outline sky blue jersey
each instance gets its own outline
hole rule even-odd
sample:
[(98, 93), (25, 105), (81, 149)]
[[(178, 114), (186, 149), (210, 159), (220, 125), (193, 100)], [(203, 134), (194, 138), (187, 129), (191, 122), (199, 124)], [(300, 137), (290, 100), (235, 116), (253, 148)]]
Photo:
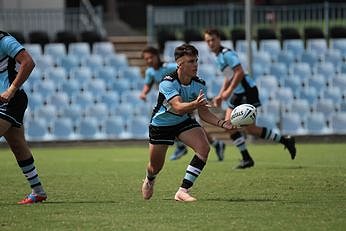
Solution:
[(181, 84), (179, 80), (176, 72), (175, 72), (169, 76), (166, 76), (159, 85), (159, 92), (157, 104), (154, 109), (150, 124), (157, 126), (170, 126), (178, 124), (184, 121), (191, 116), (187, 113), (181, 115), (177, 114), (174, 110), (170, 105), (169, 102), (172, 98), (176, 96), (180, 96), (183, 102), (189, 102), (194, 101), (198, 96), (201, 89), (206, 96), (207, 94), (207, 89), (204, 80), (197, 77), (195, 77), (191, 80), (190, 84), (186, 85)]
[[(216, 58), (216, 62), (218, 66), (218, 67), (222, 72), (226, 78), (232, 78), (233, 76), (233, 69), (240, 65), (241, 65), (239, 58), (236, 52), (232, 50), (227, 48), (221, 47), (220, 52), (217, 54)], [(246, 81), (250, 87), (254, 87), (256, 85), (254, 80), (247, 74), (245, 74), (245, 79)], [(238, 85), (234, 90), (234, 93), (238, 94), (246, 92), (245, 91), (241, 81)]]
[(156, 70), (152, 67), (147, 68), (145, 72), (145, 76), (144, 83), (151, 86), (154, 84), (158, 85), (166, 75), (168, 75), (174, 72), (177, 68), (177, 64), (175, 63), (164, 63), (159, 67), (160, 68)]
[(15, 63), (16, 65), (15, 59), (16, 55), (22, 50), (25, 48), (17, 41), (17, 40), (7, 33), (5, 32), (0, 31), (0, 91), (1, 93), (5, 91), (10, 85), (15, 77), (16, 74), (15, 69)]

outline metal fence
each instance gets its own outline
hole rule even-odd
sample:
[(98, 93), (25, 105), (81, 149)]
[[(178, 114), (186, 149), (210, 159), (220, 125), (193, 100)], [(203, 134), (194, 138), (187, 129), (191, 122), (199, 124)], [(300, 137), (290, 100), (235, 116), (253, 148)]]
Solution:
[(96, 8), (95, 12), (92, 15), (87, 7), (82, 7), (78, 8), (58, 9), (0, 9), (0, 29), (8, 31), (19, 31), (26, 35), (32, 31), (46, 31), (51, 37), (58, 31), (65, 31), (63, 30), (71, 31), (77, 34), (83, 31), (90, 31), (88, 30), (97, 31), (100, 35), (105, 35), (105, 31), (102, 24), (102, 9)]
[[(185, 29), (202, 29), (208, 27), (215, 27), (228, 29), (240, 27), (244, 27), (245, 11), (244, 5), (227, 4), (222, 5), (207, 5), (189, 6), (173, 7), (167, 6), (165, 7), (147, 6), (147, 29), (148, 41), (155, 42), (155, 38), (157, 31), (163, 28), (173, 31), (180, 32)], [(278, 30), (282, 27), (292, 26), (301, 29), (307, 26), (318, 26), (322, 28), (326, 34), (330, 26), (335, 25), (346, 25), (346, 3), (327, 3), (321, 4), (289, 5), (271, 6), (258, 6), (252, 7), (252, 27), (254, 31), (258, 27), (271, 27)]]

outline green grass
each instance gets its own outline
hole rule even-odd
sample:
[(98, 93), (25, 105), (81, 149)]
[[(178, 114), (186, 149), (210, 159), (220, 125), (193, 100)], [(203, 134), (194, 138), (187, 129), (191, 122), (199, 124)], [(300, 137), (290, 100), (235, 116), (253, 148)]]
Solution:
[(187, 164), (190, 160), (192, 151), (180, 160), (174, 162), (167, 160), (165, 167), (158, 177), (153, 198), (149, 201), (145, 201), (141, 198), (140, 189), (148, 157), (147, 146), (121, 147), (99, 147), (33, 148), (37, 168), (50, 198), (46, 202), (29, 206), (21, 206), (16, 204), (29, 190), (26, 182), (9, 150), (5, 148), (0, 150), (1, 187), (0, 194), (0, 230), (157, 230), (279, 230), (344, 230), (346, 226), (346, 144), (298, 144), (298, 155), (296, 160), (291, 161), (287, 152), (279, 145), (250, 144), (249, 148), (255, 158), (256, 167), (246, 170), (233, 170), (240, 156), (232, 145), (227, 145), (225, 162), (218, 162), (212, 150), (209, 161), (191, 193), (199, 200), (194, 203), (180, 203), (173, 200), (174, 194), (180, 184)]

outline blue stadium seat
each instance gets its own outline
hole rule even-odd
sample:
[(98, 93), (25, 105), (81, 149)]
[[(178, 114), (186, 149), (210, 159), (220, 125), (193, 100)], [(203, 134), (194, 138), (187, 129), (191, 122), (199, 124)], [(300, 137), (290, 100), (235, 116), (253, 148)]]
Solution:
[(331, 134), (332, 130), (328, 128), (325, 117), (326, 116), (322, 113), (316, 112), (308, 115), (306, 121), (306, 127), (308, 134), (313, 135), (322, 135)]
[(304, 63), (300, 62), (301, 63), (296, 63), (292, 64), (289, 70), (291, 74), (298, 75), (301, 79), (305, 79), (309, 78), (309, 77), (312, 73), (311, 68), (308, 63)]
[(292, 64), (294, 64), (296, 60), (296, 58), (293, 52), (291, 51), (283, 50), (278, 54), (277, 58), (277, 62), (284, 63), (288, 69)]
[(70, 103), (70, 99), (66, 92), (55, 92), (54, 94), (50, 95), (47, 99), (47, 104), (52, 105), (58, 110), (61, 110), (62, 108), (69, 107)]
[(86, 57), (90, 55), (91, 53), (89, 44), (86, 42), (78, 42), (74, 43), (70, 43), (69, 45), (68, 52), (69, 55), (74, 55), (78, 57)]
[(106, 83), (101, 79), (92, 79), (92, 80), (86, 83), (85, 88), (84, 90), (90, 92), (94, 97), (98, 98), (102, 95), (103, 95), (106, 90), (107, 90)]
[(93, 43), (92, 48), (92, 53), (100, 55), (104, 57), (108, 55), (114, 54), (115, 53), (115, 49), (113, 43), (108, 41), (104, 41), (102, 42), (97, 42)]
[(48, 97), (56, 92), (60, 87), (60, 83), (55, 82), (51, 80), (46, 79), (39, 82), (34, 86), (33, 87), (33, 92), (38, 92), (43, 96)]
[(86, 117), (93, 117), (97, 119), (98, 121), (102, 121), (106, 119), (110, 114), (111, 109), (107, 107), (107, 105), (103, 103), (97, 103), (93, 105), (92, 105), (85, 109), (85, 113)]
[(90, 81), (91, 81), (93, 75), (91, 69), (87, 67), (83, 66), (75, 68), (70, 71), (70, 79), (74, 79), (78, 81), (79, 83), (83, 83), (85, 84)]
[(333, 116), (331, 124), (332, 124), (333, 132), (337, 134), (346, 134), (346, 113), (342, 112), (338, 113)]
[(304, 45), (304, 40), (300, 39), (288, 39), (283, 41), (283, 50), (289, 51), (293, 54), (297, 56), (295, 57), (300, 57), (301, 55), (304, 51), (305, 50)]
[(81, 120), (84, 115), (82, 108), (80, 105), (74, 105), (72, 106), (66, 107), (62, 109), (61, 116), (72, 120), (73, 123), (77, 123), (76, 122)]
[(120, 69), (118, 72), (118, 78), (121, 79), (127, 79), (131, 82), (137, 81), (141, 79), (142, 79), (141, 72), (139, 67), (136, 67), (132, 66), (134, 67), (129, 67)]
[(278, 87), (278, 80), (274, 77), (276, 76), (269, 75), (265, 75), (260, 77), (259, 77), (256, 82), (258, 83), (258, 88), (259, 86), (260, 91), (276, 91)]
[(77, 105), (81, 106), (82, 109), (84, 109), (93, 105), (94, 105), (96, 100), (93, 95), (89, 92), (80, 92), (77, 94), (72, 96), (71, 99), (71, 104), (73, 105)]
[(130, 104), (135, 107), (138, 105), (143, 104), (143, 102), (139, 97), (141, 91), (124, 91), (126, 92), (122, 92), (120, 96), (121, 103), (125, 103)]
[(291, 88), (285, 87), (283, 87), (281, 88), (275, 92), (275, 99), (279, 101), (282, 104), (291, 104), (294, 99), (293, 90), (292, 92)]
[(269, 74), (270, 71), (269, 70), (268, 65), (264, 66), (264, 65), (258, 62), (253, 62), (252, 67), (252, 76), (255, 80), (259, 78), (264, 75)]
[(274, 63), (270, 66), (270, 70), (269, 72), (270, 74), (275, 76), (280, 82), (286, 78), (288, 74), (288, 69), (285, 63), (277, 62), (278, 63)]
[(281, 104), (277, 99), (269, 101), (267, 103), (262, 106), (263, 113), (272, 115), (274, 118), (276, 123), (278, 123), (280, 120), (282, 107), (281, 109)]
[(33, 119), (35, 120), (31, 120), (27, 121), (26, 126), (26, 136), (28, 141), (46, 141), (51, 140), (51, 136), (49, 133), (48, 128), (49, 126), (44, 119)]
[(54, 140), (65, 141), (72, 140), (76, 139), (76, 134), (75, 136), (73, 122), (70, 118), (65, 118), (67, 117), (63, 118), (58, 118), (55, 120), (54, 121), (52, 127), (52, 134), (54, 138)]
[(60, 59), (60, 63), (58, 65), (62, 67), (68, 72), (80, 66), (80, 60), (74, 55), (69, 55), (65, 56)]
[(54, 66), (54, 62), (53, 58), (49, 55), (44, 55), (34, 58), (35, 63), (37, 68), (38, 68), (43, 71), (48, 69), (49, 68), (55, 67)]
[(317, 90), (314, 88), (310, 86), (311, 87), (306, 87), (301, 89), (300, 94), (299, 94), (301, 99), (305, 99), (310, 103), (308, 104), (312, 105), (317, 101), (319, 96)]
[(106, 91), (108, 92), (103, 92), (103, 93), (100, 97), (100, 102), (106, 104), (109, 109), (110, 110), (114, 111), (116, 107), (120, 104), (120, 97), (118, 93), (119, 92), (111, 91)]
[(295, 97), (298, 97), (300, 93), (300, 91), (302, 87), (302, 83), (303, 81), (298, 76), (294, 75), (291, 75), (284, 79), (283, 85), (284, 87), (288, 87), (292, 92)]
[(327, 40), (325, 39), (307, 39), (306, 42), (306, 49), (309, 50), (315, 51), (318, 54), (324, 54), (327, 50), (328, 49)]
[[(343, 58), (342, 53), (340, 50), (334, 49), (328, 49), (326, 53), (325, 52), (324, 60), (325, 62), (329, 62), (333, 63), (333, 64), (337, 70), (340, 71), (337, 68), (341, 66)], [(346, 50), (345, 51), (346, 53)], [(346, 58), (346, 55), (345, 56)]]
[(35, 119), (41, 119), (47, 122), (48, 123), (50, 123), (55, 120), (58, 116), (58, 112), (54, 105), (45, 105), (41, 107), (34, 110), (34, 115)]
[(135, 115), (136, 110), (135, 109), (132, 105), (125, 103), (120, 103), (118, 107), (114, 109), (116, 110), (115, 111), (113, 115), (121, 116), (123, 119), (127, 119)]
[(342, 56), (345, 57), (346, 57), (346, 38), (331, 38), (330, 41), (330, 47), (332, 48), (340, 51)]
[(61, 43), (49, 43), (44, 46), (44, 54), (50, 55), (53, 59), (55, 64), (57, 65), (59, 64), (61, 59), (67, 55), (66, 47), (65, 44)]
[(132, 135), (132, 138), (137, 139), (148, 139), (149, 135), (149, 121), (147, 117), (143, 117), (135, 116), (137, 117), (132, 117), (127, 120), (126, 122), (128, 130)]
[[(245, 53), (247, 52), (248, 44), (247, 46), (247, 41), (245, 40), (237, 40), (235, 46), (237, 52)], [(257, 42), (254, 40), (251, 41), (251, 46), (253, 54), (257, 52), (258, 48), (257, 50)]]
[(58, 83), (60, 83), (67, 80), (68, 75), (65, 69), (61, 67), (50, 67), (52, 68), (47, 68), (45, 72), (44, 73), (44, 79), (48, 79), (54, 81)]
[(101, 139), (105, 138), (104, 134), (101, 133), (99, 129), (99, 124), (97, 119), (93, 117), (86, 117), (81, 120), (82, 121), (77, 122), (76, 127), (77, 127), (76, 132), (81, 140), (94, 140)]
[(333, 78), (332, 83), (333, 86), (338, 87), (341, 91), (345, 91), (346, 89), (346, 74), (341, 74), (337, 75)]
[(319, 74), (314, 74), (309, 77), (307, 81), (307, 86), (313, 88), (318, 92), (323, 92), (324, 90), (327, 86), (327, 79), (323, 76)]
[(111, 91), (115, 91), (119, 94), (120, 94), (125, 91), (131, 90), (131, 85), (130, 80), (126, 79), (118, 79), (116, 82), (112, 83), (110, 91), (111, 89)]
[(110, 66), (116, 69), (120, 69), (128, 67), (128, 62), (127, 58), (125, 54), (121, 54), (113, 53), (115, 54), (111, 54), (107, 55), (104, 59), (105, 63), (106, 66)]
[(322, 62), (324, 63), (317, 64), (314, 68), (314, 73), (316, 74), (320, 74), (326, 78), (327, 79), (333, 79), (336, 74), (337, 70), (333, 63), (329, 62)]
[(45, 101), (45, 100), (41, 94), (39, 93), (32, 93), (28, 98), (28, 106), (31, 110), (35, 110), (43, 106)]
[(306, 99), (296, 99), (289, 105), (288, 110), (289, 112), (293, 112), (298, 113), (301, 118), (304, 119), (308, 116), (311, 112), (312, 107)]
[(69, 97), (71, 97), (80, 93), (84, 86), (84, 85), (75, 79), (68, 79), (68, 80), (63, 82), (61, 87), (61, 91), (65, 92)]
[(305, 135), (306, 133), (306, 131), (303, 126), (302, 123), (303, 122), (298, 113), (292, 112), (293, 113), (288, 113), (283, 115), (282, 118), (282, 129), (281, 129), (283, 134), (300, 135)]
[(104, 65), (104, 62), (103, 57), (97, 54), (93, 54), (88, 56), (84, 59), (84, 60), (82, 64), (83, 65), (87, 66), (89, 68), (94, 71), (94, 72), (98, 70), (103, 69)]
[(108, 118), (103, 122), (103, 128), (106, 135), (108, 139), (117, 138), (129, 137), (129, 135), (126, 135), (125, 122), (122, 117), (118, 116), (112, 116)]
[(334, 103), (335, 104), (340, 104), (340, 103), (342, 99), (342, 95), (341, 91), (339, 87), (331, 86), (327, 88), (326, 88), (321, 96), (323, 96), (323, 98), (331, 99)]
[(313, 51), (307, 50), (305, 50), (302, 54), (299, 60), (300, 62), (307, 63), (309, 64), (311, 68), (318, 64), (319, 64), (320, 60), (320, 55), (317, 55), (319, 54)]
[(260, 40), (259, 43), (259, 51), (263, 51), (267, 52), (272, 56), (270, 57), (275, 57), (280, 53), (281, 49), (280, 41), (276, 39), (267, 39), (265, 40)]
[[(268, 67), (271, 65), (272, 61), (271, 54), (267, 53), (269, 52), (263, 51), (260, 51), (253, 53), (253, 62), (256, 63), (257, 63), (263, 66), (264, 67)], [(268, 72), (269, 72), (269, 68), (268, 68)]]
[(117, 74), (117, 70), (114, 68), (110, 66), (104, 66), (102, 69), (96, 70), (94, 74), (95, 74), (95, 79), (101, 79), (105, 81), (105, 83), (109, 86), (114, 83), (115, 80), (116, 82)]
[(330, 99), (322, 98), (316, 102), (315, 107), (316, 112), (319, 112), (323, 114), (326, 118), (330, 118), (332, 115), (336, 113), (338, 107), (335, 104), (332, 99)]

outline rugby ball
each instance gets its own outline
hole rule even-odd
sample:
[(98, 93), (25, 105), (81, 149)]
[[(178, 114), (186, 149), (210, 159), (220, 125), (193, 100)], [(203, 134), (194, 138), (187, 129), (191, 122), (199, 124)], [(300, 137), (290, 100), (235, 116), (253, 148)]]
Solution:
[(256, 120), (256, 109), (253, 105), (249, 104), (241, 104), (233, 109), (230, 120), (232, 125), (239, 126), (239, 127), (246, 126), (252, 124), (254, 124)]

